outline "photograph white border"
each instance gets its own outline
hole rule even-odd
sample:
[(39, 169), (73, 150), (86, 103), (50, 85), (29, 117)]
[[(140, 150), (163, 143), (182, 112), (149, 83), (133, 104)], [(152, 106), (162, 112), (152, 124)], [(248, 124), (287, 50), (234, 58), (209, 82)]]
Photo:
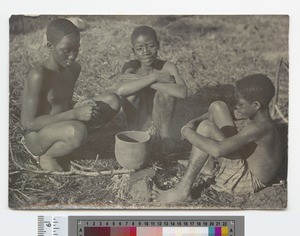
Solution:
[[(39, 1), (29, 0), (25, 1), (11, 0), (3, 4), (0, 17), (1, 33), (0, 53), (1, 77), (0, 81), (1, 97), (1, 111), (2, 115), (0, 124), (1, 136), (0, 148), (1, 152), (0, 165), (0, 187), (0, 214), (1, 224), (6, 226), (2, 231), (14, 235), (35, 235), (37, 231), (37, 215), (126, 215), (130, 214), (139, 215), (239, 215), (245, 215), (246, 235), (267, 235), (287, 235), (293, 232), (291, 226), (295, 225), (300, 217), (300, 205), (299, 170), (300, 166), (298, 137), (297, 131), (300, 130), (298, 119), (298, 107), (300, 82), (299, 78), (300, 46), (300, 11), (299, 2), (290, 0), (282, 1), (277, 0), (269, 1), (254, 0), (250, 1), (239, 1), (235, 0), (219, 1), (215, 0), (203, 2), (190, 0), (180, 1), (161, 5), (160, 0), (154, 0), (150, 2), (113, 0), (95, 3), (95, 0), (78, 1)], [(8, 46), (8, 19), (11, 14), (25, 14), (31, 14), (41, 13), (48, 14), (169, 14), (282, 14), (290, 15), (290, 71), (289, 138), (289, 167), (288, 177), (289, 189), (287, 210), (281, 211), (192, 211), (81, 211), (13, 211), (8, 208), (8, 97), (8, 57), (9, 53)]]

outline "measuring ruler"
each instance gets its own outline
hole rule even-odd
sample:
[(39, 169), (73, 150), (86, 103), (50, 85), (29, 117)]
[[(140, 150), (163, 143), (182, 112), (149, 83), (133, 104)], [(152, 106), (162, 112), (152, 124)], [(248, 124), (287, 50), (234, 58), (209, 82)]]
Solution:
[(244, 236), (244, 216), (38, 216), (38, 236), (174, 236), (172, 235), (181, 236)]
[(38, 236), (68, 236), (68, 217), (60, 216), (38, 216)]

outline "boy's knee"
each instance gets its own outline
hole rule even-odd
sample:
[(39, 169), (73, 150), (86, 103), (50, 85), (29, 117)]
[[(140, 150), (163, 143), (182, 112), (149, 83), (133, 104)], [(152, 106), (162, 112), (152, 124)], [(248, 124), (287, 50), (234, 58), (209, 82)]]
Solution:
[(74, 148), (76, 148), (80, 146), (86, 141), (87, 137), (88, 134), (86, 125), (81, 122), (76, 121), (67, 125), (66, 130), (66, 141), (71, 144)]
[(209, 108), (209, 113), (219, 112), (223, 112), (224, 110), (228, 110), (228, 108), (225, 102), (221, 101), (214, 101), (216, 102), (212, 102)]
[(121, 106), (121, 100), (119, 96), (117, 94), (113, 93), (108, 93), (110, 94), (106, 94), (104, 98), (101, 100), (106, 103), (113, 109), (117, 111), (119, 111)]
[(210, 134), (212, 125), (212, 122), (208, 120), (205, 120), (201, 122), (197, 128), (197, 133), (199, 133), (203, 135), (207, 135)]

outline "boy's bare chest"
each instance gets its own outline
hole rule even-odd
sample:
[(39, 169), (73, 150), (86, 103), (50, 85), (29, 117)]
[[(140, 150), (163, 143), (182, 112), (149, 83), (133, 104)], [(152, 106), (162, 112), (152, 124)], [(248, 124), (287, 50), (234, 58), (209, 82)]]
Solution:
[(48, 86), (47, 93), (47, 99), (49, 103), (53, 105), (56, 104), (60, 104), (64, 103), (69, 102), (72, 97), (74, 89), (74, 83), (72, 79), (66, 78), (68, 79), (62, 78), (51, 78), (47, 83), (47, 88)]

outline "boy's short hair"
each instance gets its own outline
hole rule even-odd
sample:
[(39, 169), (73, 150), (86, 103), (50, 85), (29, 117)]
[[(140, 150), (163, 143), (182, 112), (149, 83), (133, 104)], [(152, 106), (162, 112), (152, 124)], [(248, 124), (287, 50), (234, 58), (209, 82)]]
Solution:
[(79, 32), (78, 28), (69, 20), (61, 18), (51, 21), (47, 28), (46, 37), (47, 35), (47, 41), (54, 45), (60, 41), (64, 36), (73, 32)]
[(144, 35), (150, 36), (156, 40), (158, 42), (157, 34), (156, 33), (154, 29), (149, 26), (140, 26), (136, 28), (135, 28), (132, 33), (131, 38), (131, 40), (132, 46), (134, 42), (139, 36)]
[(258, 101), (262, 107), (262, 108), (266, 108), (269, 104), (273, 97), (275, 93), (275, 88), (272, 82), (266, 75), (262, 74), (254, 74), (245, 77), (241, 79), (236, 82), (236, 88), (243, 98), (251, 102)]

